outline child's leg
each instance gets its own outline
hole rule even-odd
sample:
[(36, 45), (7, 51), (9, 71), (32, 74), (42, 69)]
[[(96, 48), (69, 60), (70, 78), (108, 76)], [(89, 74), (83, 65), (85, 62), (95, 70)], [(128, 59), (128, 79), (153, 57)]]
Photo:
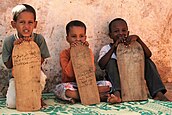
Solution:
[(159, 92), (155, 94), (157, 95), (153, 98), (156, 100), (167, 101), (172, 101), (172, 100), (169, 100), (163, 93), (159, 91)]
[(6, 96), (6, 106), (9, 108), (16, 108), (16, 97), (15, 84), (14, 78), (11, 78), (9, 81), (9, 85), (8, 90)]
[(75, 103), (75, 99), (79, 99), (79, 97), (77, 89), (75, 87), (77, 86), (76, 83), (72, 82), (68, 83), (63, 83), (56, 85), (56, 88), (54, 90), (55, 95), (60, 99), (72, 102), (73, 103)]
[(80, 99), (78, 90), (73, 90), (67, 89), (65, 94), (66, 94), (67, 97), (72, 98), (71, 100), (72, 104), (73, 102), (74, 104), (76, 99), (78, 101)]
[(112, 86), (112, 90), (115, 91), (120, 91), (121, 90), (120, 81), (119, 73), (117, 64), (117, 60), (113, 59), (110, 59), (110, 60), (107, 65), (105, 69), (106, 71), (107, 76), (107, 80), (111, 82)]
[(98, 90), (100, 94), (101, 93), (110, 92), (111, 88), (108, 86), (98, 86)]
[(45, 86), (47, 77), (41, 69), (41, 75), (40, 79), (41, 89), (43, 91)]
[[(40, 83), (41, 87), (41, 91), (43, 91), (46, 83), (46, 79), (47, 77), (41, 69)], [(46, 105), (41, 97), (41, 105), (42, 107), (46, 106)]]
[[(6, 103), (8, 108), (16, 108), (16, 98), (15, 83), (14, 78), (11, 78), (9, 81), (9, 85), (8, 90), (6, 96)], [(45, 85), (45, 81), (46, 77), (44, 73), (41, 71), (41, 81), (40, 79), (41, 83), (41, 89), (43, 90)], [(42, 100), (41, 98), (41, 105), (44, 106), (45, 104)]]
[(75, 101), (79, 101), (80, 100), (79, 93), (77, 88), (77, 84), (75, 82), (71, 82), (66, 84), (65, 92), (65, 96), (72, 99), (69, 101), (72, 103), (75, 103)]
[(98, 86), (98, 89), (101, 101), (107, 101), (108, 96), (110, 91), (110, 87), (108, 86)]
[[(115, 94), (110, 94), (111, 88), (112, 86), (110, 82), (108, 81), (98, 81), (97, 83), (100, 96), (101, 101), (106, 101), (112, 103), (116, 103), (121, 102), (120, 93), (119, 94), (113, 93)], [(115, 91), (118, 92), (120, 91)]]
[(120, 103), (122, 101), (120, 96), (120, 92), (118, 91), (116, 91), (111, 94), (109, 96), (107, 100), (107, 102), (112, 103)]
[(145, 61), (145, 78), (150, 94), (153, 98), (155, 98), (159, 100), (166, 100), (167, 98), (163, 95), (159, 95), (160, 91), (162, 93), (160, 94), (164, 94), (166, 93), (166, 89), (164, 85), (161, 80), (160, 76), (157, 70), (156, 66), (152, 60), (148, 58), (146, 58)]

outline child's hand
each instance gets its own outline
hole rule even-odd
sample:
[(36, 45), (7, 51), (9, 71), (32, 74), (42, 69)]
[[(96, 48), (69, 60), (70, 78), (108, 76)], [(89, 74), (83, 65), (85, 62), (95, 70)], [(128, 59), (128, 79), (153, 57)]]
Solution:
[(29, 41), (27, 42), (32, 41), (33, 41), (33, 39), (29, 37), (25, 37), (24, 40), (25, 41)]
[(82, 41), (82, 45), (89, 46), (89, 43), (87, 41), (84, 41), (83, 43)]
[(137, 35), (133, 35), (129, 36), (125, 39), (124, 44), (128, 46), (131, 42), (135, 41), (139, 38), (138, 37)]
[(126, 38), (122, 37), (118, 36), (118, 38), (116, 42), (115, 43), (115, 47), (119, 46), (118, 45), (118, 44), (123, 43), (124, 43), (125, 39)]
[(32, 41), (33, 41), (33, 39), (29, 37), (27, 38), (21, 38), (17, 39), (14, 41), (14, 45), (18, 45), (22, 43), (24, 41), (29, 41), (27, 42)]
[(22, 43), (24, 40), (25, 39), (20, 38), (18, 40), (17, 38), (14, 42), (14, 45), (18, 45)]
[(134, 41), (138, 40), (140, 38), (136, 35), (135, 35), (128, 36), (131, 38), (131, 42)]
[(72, 47), (74, 47), (80, 44), (85, 46), (89, 46), (89, 43), (87, 41), (81, 42), (83, 41), (76, 41), (72, 43), (71, 46)]
[(77, 45), (81, 43), (78, 41), (76, 41), (72, 43), (69, 45), (72, 47), (78, 46)]

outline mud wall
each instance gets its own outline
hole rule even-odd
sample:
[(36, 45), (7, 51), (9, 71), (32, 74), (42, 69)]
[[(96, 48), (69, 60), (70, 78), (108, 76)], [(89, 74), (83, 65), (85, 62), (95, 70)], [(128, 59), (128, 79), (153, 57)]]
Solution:
[(97, 69), (96, 74), (100, 79), (104, 74), (104, 72), (100, 70), (97, 64), (98, 53), (101, 47), (111, 41), (108, 36), (108, 24), (113, 18), (120, 17), (124, 18), (128, 22), (130, 34), (136, 34), (140, 36), (142, 40), (146, 43), (151, 50), (153, 54), (152, 59), (156, 64), (162, 79), (165, 82), (170, 82), (172, 78), (172, 52), (171, 48), (172, 44), (172, 4), (171, 0), (164, 0), (166, 1), (158, 0), (95, 0), (5, 0), (0, 0), (0, 15), (1, 13), (0, 20), (0, 95), (5, 95), (8, 84), (8, 71), (3, 64), (1, 59), (2, 45), (5, 38), (16, 31), (11, 27), (10, 22), (12, 18), (11, 13), (12, 8), (17, 4), (22, 3), (26, 3), (32, 5), (36, 9), (37, 15), (38, 26), (35, 32), (40, 33), (44, 36), (47, 42), (50, 51), (51, 57), (44, 62), (43, 67), (48, 77), (45, 92), (49, 91), (53, 88), (55, 84), (59, 83), (61, 79), (61, 70), (59, 62), (59, 53), (65, 48), (70, 47), (66, 41), (65, 27), (68, 22), (74, 19), (78, 19), (84, 22), (87, 26), (87, 39), (90, 44), (90, 47), (93, 51), (95, 58), (95, 62)]

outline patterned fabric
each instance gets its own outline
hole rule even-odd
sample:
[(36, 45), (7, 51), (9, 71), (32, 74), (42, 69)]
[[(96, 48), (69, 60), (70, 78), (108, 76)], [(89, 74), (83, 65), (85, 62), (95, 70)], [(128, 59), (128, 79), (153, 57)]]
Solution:
[[(72, 90), (77, 90), (78, 89), (77, 86), (76, 82), (70, 82), (66, 83), (63, 83), (56, 85), (55, 89), (53, 91), (54, 93), (59, 99), (66, 100), (70, 101), (72, 98), (67, 97), (65, 94), (66, 90), (69, 90), (67, 89)], [(97, 85), (100, 86), (107, 86), (112, 87), (111, 83), (109, 81), (105, 81), (101, 80), (103, 81), (97, 81)]]
[(104, 102), (100, 102), (102, 103), (88, 106), (81, 105), (80, 103), (72, 104), (68, 103), (68, 102), (55, 99), (55, 96), (51, 93), (48, 94), (43, 94), (43, 97), (44, 101), (48, 106), (45, 108), (39, 111), (35, 112), (20, 112), (14, 109), (7, 109), (5, 106), (5, 98), (0, 99), (0, 115), (172, 115), (172, 102), (154, 101), (156, 100), (148, 99), (147, 101), (133, 102), (126, 102), (118, 104), (111, 104)]

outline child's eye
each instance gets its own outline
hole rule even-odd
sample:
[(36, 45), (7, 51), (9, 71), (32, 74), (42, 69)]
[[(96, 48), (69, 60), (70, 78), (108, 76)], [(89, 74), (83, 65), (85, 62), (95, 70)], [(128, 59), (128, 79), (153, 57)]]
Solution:
[(33, 24), (32, 20), (31, 22), (30, 20), (29, 24)]
[(119, 31), (120, 30), (115, 30), (114, 33), (118, 33)]
[(24, 24), (26, 22), (22, 21), (18, 23)]
[(121, 31), (126, 32), (128, 30), (123, 30)]
[(29, 24), (33, 24), (33, 22), (29, 22)]
[(77, 36), (73, 35), (74, 36), (70, 36), (74, 38)]

